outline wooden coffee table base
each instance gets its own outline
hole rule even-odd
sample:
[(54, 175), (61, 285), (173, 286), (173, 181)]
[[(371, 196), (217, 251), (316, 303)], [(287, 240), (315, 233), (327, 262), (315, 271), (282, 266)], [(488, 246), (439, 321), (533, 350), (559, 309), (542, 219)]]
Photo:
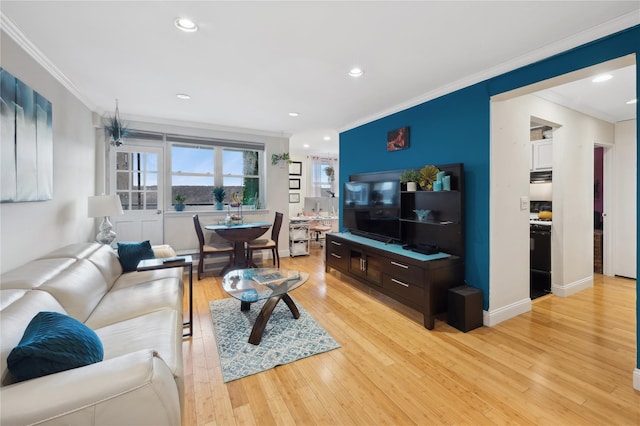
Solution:
[[(259, 344), (261, 340), (263, 332), (270, 317), (274, 309), (281, 299), (287, 304), (295, 319), (299, 318), (300, 314), (295, 304), (287, 293), (267, 299), (257, 317), (251, 332), (248, 342), (255, 345)], [(245, 311), (250, 309), (251, 302), (241, 301), (241, 310)]]

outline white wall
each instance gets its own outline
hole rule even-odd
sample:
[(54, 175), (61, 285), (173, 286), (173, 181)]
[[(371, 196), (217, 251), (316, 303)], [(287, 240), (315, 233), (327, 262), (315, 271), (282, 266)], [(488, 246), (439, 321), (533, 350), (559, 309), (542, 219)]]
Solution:
[(614, 143), (613, 125), (541, 99), (531, 94), (500, 102), (494, 101), (491, 106), (491, 162), (490, 287), (489, 310), (484, 322), (491, 325), (517, 315), (530, 309), (529, 288), (529, 210), (520, 208), (520, 197), (529, 195), (529, 166), (531, 153), (529, 125), (531, 117), (561, 126), (554, 131), (553, 146), (553, 212), (552, 245), (552, 289), (555, 294), (565, 296), (591, 285), (593, 273), (593, 142)]
[(25, 262), (69, 243), (94, 240), (94, 219), (87, 218), (87, 198), (95, 193), (95, 173), (96, 163), (95, 130), (92, 126), (91, 111), (86, 107), (18, 46), (3, 31), (0, 35), (2, 42), (0, 53), (0, 62), (3, 68), (51, 101), (53, 109), (53, 200), (38, 202), (8, 203), (0, 204), (0, 274)]
[(613, 172), (613, 185), (607, 186), (605, 190), (611, 188), (614, 192), (613, 200), (614, 206), (613, 227), (614, 241), (613, 274), (636, 279), (636, 239), (629, 236), (636, 236), (636, 217), (637, 211), (636, 207), (637, 169), (636, 157), (637, 147), (636, 132), (637, 120), (632, 120), (615, 123), (615, 141), (614, 158), (615, 166)]

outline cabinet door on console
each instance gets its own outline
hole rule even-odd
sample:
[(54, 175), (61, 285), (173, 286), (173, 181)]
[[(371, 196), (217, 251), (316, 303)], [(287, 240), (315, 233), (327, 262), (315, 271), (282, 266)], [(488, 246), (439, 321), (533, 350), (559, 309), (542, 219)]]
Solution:
[(382, 284), (382, 263), (380, 257), (367, 253), (362, 250), (355, 248), (351, 248), (349, 257), (350, 261), (350, 272), (353, 274), (364, 278), (368, 281), (379, 286)]

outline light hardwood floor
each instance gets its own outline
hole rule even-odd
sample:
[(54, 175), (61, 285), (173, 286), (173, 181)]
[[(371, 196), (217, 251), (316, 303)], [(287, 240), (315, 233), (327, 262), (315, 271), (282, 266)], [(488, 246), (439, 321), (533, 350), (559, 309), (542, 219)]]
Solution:
[(632, 388), (632, 374), (635, 367), (635, 280), (597, 276), (594, 287), (567, 298), (548, 296), (535, 300), (532, 311), (490, 328), (484, 326), (464, 334), (439, 319), (431, 332), (422, 326), (422, 315), (368, 289), (333, 271), (325, 275), (321, 249), (313, 249), (311, 256), (282, 259), (281, 267), (308, 271), (311, 275), (309, 282), (291, 294), (340, 344), (341, 348), (225, 384), (222, 381), (208, 301), (228, 297), (220, 288), (220, 278), (210, 273), (201, 282), (194, 277), (194, 336), (183, 343), (185, 370), (185, 411), (182, 425), (352, 425), (527, 424), (565, 425), (640, 425), (640, 393)]

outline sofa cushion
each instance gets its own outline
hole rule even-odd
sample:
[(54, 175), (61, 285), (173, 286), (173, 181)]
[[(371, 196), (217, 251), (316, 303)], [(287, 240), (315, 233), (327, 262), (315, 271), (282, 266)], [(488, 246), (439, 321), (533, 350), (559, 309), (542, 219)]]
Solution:
[(102, 343), (94, 331), (73, 318), (56, 312), (39, 312), (31, 321), (25, 330), (23, 336), (18, 345), (10, 353), (7, 359), (8, 368), (11, 374), (17, 381), (21, 381), (43, 376), (83, 366), (102, 361), (104, 354)]
[(152, 248), (154, 252), (156, 258), (166, 258), (173, 257), (177, 256), (175, 251), (171, 246), (167, 244), (162, 244), (164, 245), (158, 245), (152, 246)]
[(155, 255), (149, 240), (141, 242), (130, 242), (118, 243), (118, 256), (124, 272), (128, 272), (135, 271), (139, 262), (145, 259), (151, 259), (155, 258)]

